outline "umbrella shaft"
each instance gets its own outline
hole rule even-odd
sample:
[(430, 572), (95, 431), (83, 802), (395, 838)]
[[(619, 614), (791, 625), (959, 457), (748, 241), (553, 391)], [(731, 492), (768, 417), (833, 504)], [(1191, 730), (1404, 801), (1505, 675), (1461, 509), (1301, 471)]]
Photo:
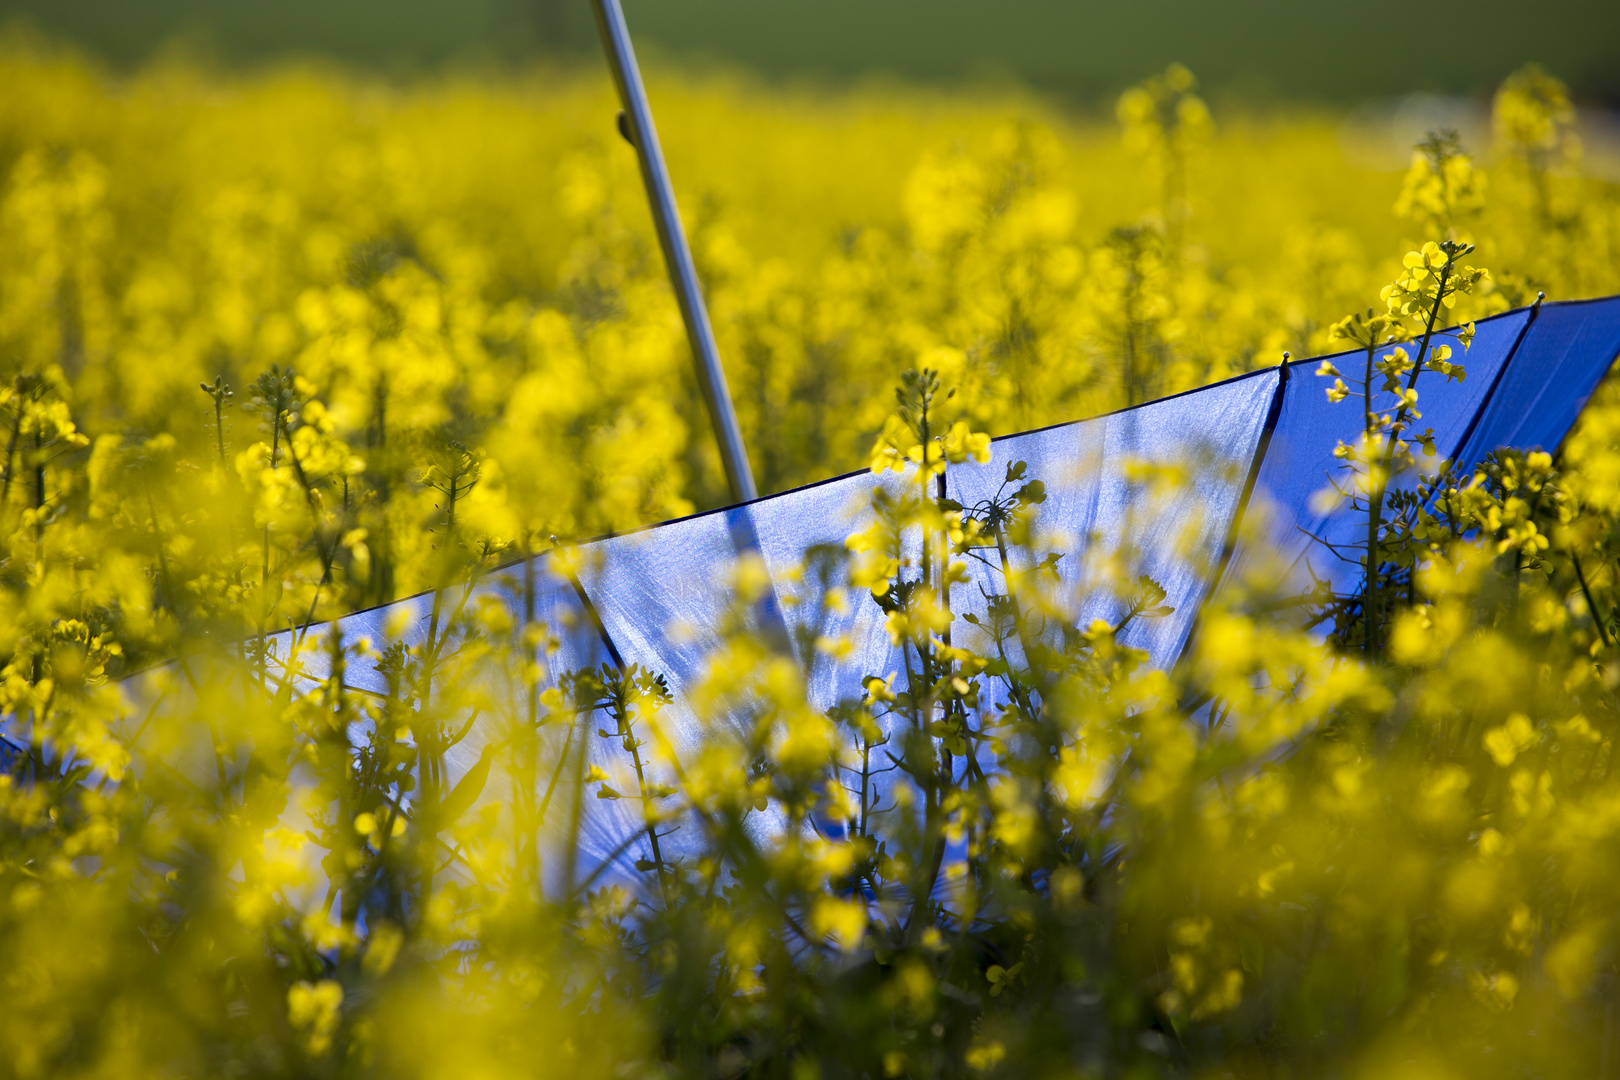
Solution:
[(639, 161), (657, 233), (687, 332), (699, 380), (707, 404), (733, 499), (740, 502), (757, 498), (753, 476), (677, 206), (619, 0), (592, 0), (601, 36)]

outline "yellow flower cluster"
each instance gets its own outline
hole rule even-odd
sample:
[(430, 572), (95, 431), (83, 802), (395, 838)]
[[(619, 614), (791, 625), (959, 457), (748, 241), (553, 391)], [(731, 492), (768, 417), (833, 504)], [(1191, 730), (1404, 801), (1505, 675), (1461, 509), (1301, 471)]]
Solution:
[[(602, 79), (560, 72), (383, 83), (306, 68), (227, 76), (173, 61), (121, 77), (35, 45), (0, 45), (0, 361), (0, 1058), (8, 1075), (788, 1076), (1597, 1074), (1615, 1022), (1620, 632), (1620, 396), (1604, 390), (1560, 457), (1509, 450), (1415, 494), (1393, 486), (1418, 445), (1417, 376), (1465, 374), (1433, 331), (1534, 299), (1620, 291), (1620, 191), (1580, 170), (1567, 94), (1528, 68), (1497, 95), (1495, 147), (1428, 138), (1405, 176), (1346, 164), (1335, 116), (1212, 114), (1178, 66), (1125, 94), (1114, 126), (1071, 117), (1036, 99), (881, 89), (816, 94), (655, 70), (654, 99), (745, 436), (767, 491), (864, 465), (882, 473), (864, 527), (807, 557), (796, 581), (743, 558), (702, 677), (682, 686), (634, 664), (559, 671), (561, 640), (598, 629), (553, 617), (526, 554), (718, 502), (722, 477), (635, 171)], [(1108, 410), (1342, 341), (1365, 353), (1361, 435), (1341, 450), (1369, 524), (1363, 582), (1325, 637), (1309, 623), (1327, 599), (1281, 595), (1282, 570), (1251, 565), (1204, 609), (1183, 662), (1155, 671), (1133, 642), (1142, 622), (1176, 615), (1126, 536), (1090, 538), (1093, 550), (1046, 550), (1046, 481), (1009, 462), (993, 497), (964, 508), (956, 479), (990, 460), (990, 435)], [(312, 627), (320, 618), (420, 592), (368, 640)], [(1084, 557), (1116, 604), (1106, 618), (1065, 591), (1063, 567)], [(1190, 468), (1131, 464), (1129, 482), (1156, 493), (1191, 483)], [(866, 647), (890, 649), (893, 671), (829, 674)], [(877, 646), (840, 632), (854, 604), (870, 605)], [(789, 634), (762, 625), (773, 605), (795, 608)], [(587, 568), (564, 546), (553, 561), (565, 579)], [(1375, 380), (1398, 397), (1387, 413), (1371, 408)], [(1331, 362), (1333, 400), (1355, 396)]]

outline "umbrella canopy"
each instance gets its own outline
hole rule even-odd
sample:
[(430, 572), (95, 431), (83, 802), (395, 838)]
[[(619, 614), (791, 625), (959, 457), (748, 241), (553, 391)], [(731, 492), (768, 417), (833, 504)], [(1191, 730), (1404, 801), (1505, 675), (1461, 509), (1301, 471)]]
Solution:
[[(1360, 431), (1360, 408), (1329, 403), (1312, 358), (1262, 370), (1102, 416), (996, 439), (988, 466), (955, 466), (948, 475), (951, 497), (967, 506), (990, 495), (1015, 461), (1048, 485), (1040, 525), (1073, 554), (1058, 563), (1058, 589), (1068, 592), (1073, 618), (1084, 621), (1117, 613), (1119, 600), (1087, 573), (1088, 553), (1127, 541), (1133, 568), (1164, 585), (1169, 615), (1131, 624), (1121, 636), (1159, 666), (1171, 666), (1186, 649), (1201, 607), (1214, 588), (1262, 562), (1353, 589), (1360, 568), (1332, 557), (1319, 539), (1348, 546), (1365, 527), (1364, 515), (1324, 506), (1320, 496), (1340, 467), (1333, 450)], [(664, 676), (675, 698), (661, 724), (676, 754), (696, 752), (717, 721), (699, 722), (682, 694), (698, 682), (734, 608), (733, 567), (744, 557), (759, 560), (769, 584), (747, 614), (753, 628), (801, 665), (813, 706), (824, 709), (860, 692), (862, 676), (890, 674), (904, 666), (877, 605), (861, 596), (841, 609), (820, 604), (825, 583), (802, 572), (806, 553), (821, 545), (840, 547), (868, 510), (875, 488), (902, 483), (892, 475), (861, 472), (588, 543), (503, 568), (472, 587), (480, 602), (496, 601), (551, 627), (557, 643), (546, 664), (551, 676), (588, 667), (637, 665)], [(1620, 351), (1620, 297), (1516, 310), (1479, 322), (1462, 383), (1434, 381), (1423, 389), (1423, 424), (1433, 427), (1437, 451), (1464, 471), (1500, 446), (1555, 450)], [(629, 874), (639, 853), (628, 840), (646, 831), (638, 807), (592, 799), (579, 831), (581, 869)], [(423, 594), (337, 620), (344, 640), (417, 644), (429, 634), (433, 597)], [(295, 652), (292, 632), (275, 636), (270, 651), (303, 679), (327, 679), (326, 652), (307, 645)], [(384, 694), (383, 677), (368, 665), (352, 663), (344, 681), (357, 690)], [(477, 762), (484, 742), (475, 736), (453, 747), (448, 764), (452, 777)], [(990, 571), (978, 568), (984, 579), (957, 590), (960, 612), (982, 611)], [(1141, 478), (1155, 470), (1178, 469), (1182, 478), (1168, 497)], [(804, 646), (817, 636), (846, 639), (850, 648), (837, 658)], [(1243, 519), (1264, 506), (1264, 529), (1240, 530)], [(588, 740), (587, 763), (611, 752), (600, 740)], [(331, 633), (325, 625), (303, 633), (306, 644)], [(1455, 332), (1436, 338), (1464, 353)], [(807, 628), (812, 612), (827, 621)]]

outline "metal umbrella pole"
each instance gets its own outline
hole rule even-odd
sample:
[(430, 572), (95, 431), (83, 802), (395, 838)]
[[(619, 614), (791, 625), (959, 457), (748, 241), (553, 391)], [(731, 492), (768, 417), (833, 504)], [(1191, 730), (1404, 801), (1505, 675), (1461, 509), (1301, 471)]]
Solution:
[(757, 491), (681, 220), (619, 0), (592, 0), (597, 23), (622, 105), (621, 128), (635, 148), (659, 238), (686, 330), (733, 498), (740, 503), (757, 498)]

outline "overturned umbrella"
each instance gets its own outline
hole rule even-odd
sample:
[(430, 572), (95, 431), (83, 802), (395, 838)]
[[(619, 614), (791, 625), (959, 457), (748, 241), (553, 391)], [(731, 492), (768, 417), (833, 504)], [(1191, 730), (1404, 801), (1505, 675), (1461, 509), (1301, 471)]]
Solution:
[[(1358, 411), (1333, 407), (1305, 360), (1257, 371), (1107, 415), (996, 439), (989, 467), (957, 467), (950, 474), (953, 498), (968, 505), (992, 493), (1006, 466), (1021, 460), (1048, 484), (1042, 526), (1072, 537), (1081, 563), (1088, 544), (1129, 534), (1137, 569), (1165, 586), (1168, 615), (1130, 626), (1122, 637), (1162, 668), (1176, 663), (1196, 629), (1197, 612), (1221, 582), (1266, 562), (1348, 586), (1358, 568), (1312, 558), (1321, 540), (1349, 547), (1365, 516), (1318, 506), (1315, 498), (1339, 466), (1333, 450), (1360, 432)], [(536, 598), (534, 617), (559, 633), (552, 672), (634, 665), (664, 675), (675, 697), (663, 726), (675, 752), (695, 753), (711, 733), (683, 701), (721, 640), (733, 599), (728, 572), (742, 556), (759, 560), (768, 582), (752, 613), (761, 630), (790, 642), (803, 639), (805, 613), (820, 608), (819, 584), (799, 573), (805, 552), (817, 545), (841, 544), (884, 477), (862, 471), (740, 505), (715, 510), (513, 564), (472, 587), (485, 599), (522, 611), (525, 580)], [(1620, 297), (1517, 309), (1479, 322), (1468, 358), (1469, 378), (1426, 395), (1424, 413), (1440, 455), (1469, 470), (1498, 446), (1557, 448), (1620, 350)], [(862, 675), (885, 674), (902, 666), (877, 606), (861, 599), (816, 631), (848, 640), (852, 649), (837, 659), (805, 650), (797, 654), (813, 704), (823, 709), (860, 692)], [(601, 879), (636, 877), (637, 837), (647, 832), (640, 814), (623, 802), (593, 800), (580, 826), (580, 872)], [(345, 640), (421, 643), (428, 634), (433, 597), (425, 594), (337, 620)], [(285, 632), (270, 641), (271, 653), (300, 679), (327, 679), (326, 654), (307, 645), (292, 656), (298, 635)], [(1184, 468), (1192, 462), (1190, 482), (1171, 499), (1150, 503), (1132, 473), (1143, 465)], [(1081, 618), (1107, 614), (1118, 601), (1067, 562), (1060, 569)], [(344, 672), (346, 684), (365, 692), (386, 693), (382, 675), (355, 663)], [(450, 754), (449, 772), (458, 776), (480, 761), (481, 740), (471, 739)], [(1239, 528), (1261, 504), (1267, 510), (1261, 530)], [(589, 762), (607, 765), (604, 749), (589, 741)], [(310, 627), (301, 640), (319, 641), (327, 629)], [(1454, 333), (1435, 339), (1462, 351)], [(683, 854), (678, 834), (665, 856)], [(983, 603), (971, 581), (962, 594)]]

